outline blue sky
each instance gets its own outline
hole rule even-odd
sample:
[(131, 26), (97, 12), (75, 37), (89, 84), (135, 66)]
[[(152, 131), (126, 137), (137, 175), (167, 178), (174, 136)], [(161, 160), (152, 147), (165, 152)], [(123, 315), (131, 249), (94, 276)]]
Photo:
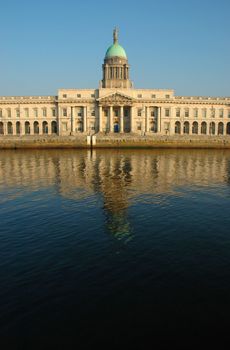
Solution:
[(177, 95), (201, 95), (230, 96), (230, 24), (229, 20), (230, 4), (229, 0), (210, 1), (206, 0), (175, 0), (171, 1), (167, 0), (116, 1), (70, 0), (61, 1), (43, 0), (35, 1), (31, 0), (11, 1), (0, 0), (1, 19), (0, 24), (0, 95), (55, 95), (58, 88), (97, 88), (102, 75), (101, 67), (106, 50), (112, 41), (112, 33), (114, 26), (118, 26), (120, 30), (119, 42), (126, 50), (131, 68), (131, 77), (136, 88), (174, 88)]

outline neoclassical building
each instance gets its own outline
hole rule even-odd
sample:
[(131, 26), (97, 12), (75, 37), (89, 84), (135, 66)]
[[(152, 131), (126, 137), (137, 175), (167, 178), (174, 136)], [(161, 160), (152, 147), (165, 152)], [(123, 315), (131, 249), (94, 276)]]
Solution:
[(106, 52), (102, 69), (102, 78), (98, 89), (60, 89), (57, 96), (26, 96), (0, 97), (0, 137), (11, 135), (42, 135), (46, 134), (71, 135), (103, 133), (133, 133), (143, 135), (152, 135), (156, 134), (163, 135), (185, 134), (210, 135), (230, 135), (230, 97), (176, 96), (173, 89), (135, 89), (130, 78), (130, 68), (125, 50), (118, 42), (118, 32), (115, 28), (113, 35), (113, 43)]

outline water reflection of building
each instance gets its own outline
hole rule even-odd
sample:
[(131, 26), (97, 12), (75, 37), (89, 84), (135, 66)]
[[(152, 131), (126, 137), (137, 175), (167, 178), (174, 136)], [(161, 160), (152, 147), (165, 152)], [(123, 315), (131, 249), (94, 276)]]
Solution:
[(187, 185), (204, 186), (229, 182), (230, 174), (230, 155), (229, 151), (181, 150), (121, 151), (117, 150), (101, 151), (64, 151), (55, 150), (51, 151), (7, 151), (1, 152), (0, 163), (0, 191), (9, 188), (23, 188), (22, 196), (27, 191), (50, 188), (61, 196), (74, 200), (81, 200), (99, 193), (103, 198), (103, 206), (109, 230), (114, 234), (129, 234), (130, 230), (128, 219), (128, 209), (135, 197), (148, 194), (154, 199), (160, 194), (174, 194), (180, 192), (180, 188)]

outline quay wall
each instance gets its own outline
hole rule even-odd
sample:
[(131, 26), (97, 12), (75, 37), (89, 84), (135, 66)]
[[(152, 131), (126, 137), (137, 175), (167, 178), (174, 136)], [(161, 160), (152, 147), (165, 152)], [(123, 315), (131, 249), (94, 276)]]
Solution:
[(126, 135), (107, 135), (100, 134), (90, 137), (85, 135), (75, 136), (20, 136), (0, 137), (0, 149), (45, 149), (58, 148), (62, 149), (71, 148), (71, 149), (78, 148), (201, 148), (230, 149), (230, 136), (208, 136), (204, 135), (200, 136), (183, 135), (175, 136), (162, 136), (158, 135), (149, 137), (150, 136)]

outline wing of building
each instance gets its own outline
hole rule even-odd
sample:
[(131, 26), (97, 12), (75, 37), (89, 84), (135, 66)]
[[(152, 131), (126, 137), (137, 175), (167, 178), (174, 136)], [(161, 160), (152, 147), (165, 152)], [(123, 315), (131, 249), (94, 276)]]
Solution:
[(118, 42), (118, 32), (115, 28), (113, 35), (113, 43), (106, 52), (102, 71), (103, 75), (98, 89), (60, 89), (57, 96), (28, 96), (0, 97), (0, 136), (9, 135), (40, 135), (47, 134), (70, 135), (102, 133), (134, 133), (142, 135), (150, 135), (159, 134), (163, 135), (186, 134), (230, 135), (230, 97), (175, 96), (173, 89), (135, 89), (130, 78), (130, 68), (125, 50)]

